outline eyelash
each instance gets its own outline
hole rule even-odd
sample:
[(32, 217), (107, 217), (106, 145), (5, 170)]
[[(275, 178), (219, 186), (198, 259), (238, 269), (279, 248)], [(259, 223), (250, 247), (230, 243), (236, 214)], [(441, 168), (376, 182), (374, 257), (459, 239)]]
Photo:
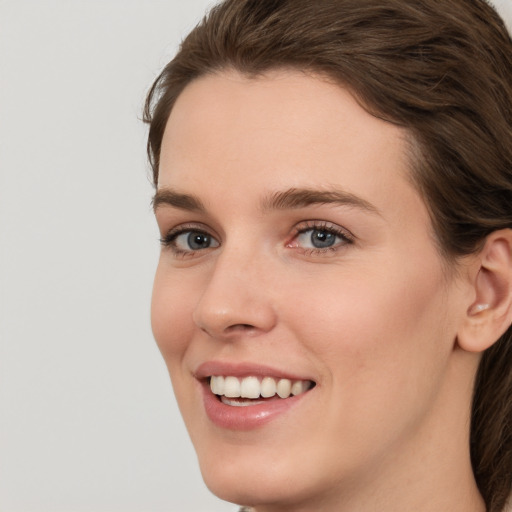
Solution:
[(208, 237), (212, 239), (216, 239), (208, 231), (194, 224), (185, 224), (170, 230), (164, 237), (160, 238), (160, 242), (162, 247), (170, 249), (175, 257), (193, 257), (198, 251), (190, 250), (188, 251), (177, 248), (176, 241), (179, 236), (186, 233), (194, 233)]
[(305, 221), (297, 226), (291, 242), (287, 243), (286, 247), (293, 247), (293, 243), (299, 236), (308, 232), (309, 231), (317, 231), (326, 233), (332, 235), (341, 239), (342, 241), (335, 244), (335, 245), (323, 248), (306, 248), (296, 247), (296, 249), (301, 251), (305, 256), (318, 255), (325, 255), (336, 252), (346, 246), (354, 243), (356, 239), (354, 235), (347, 230), (325, 221), (311, 220), (313, 221)]
[[(295, 228), (291, 241), (285, 245), (289, 248), (294, 248), (301, 251), (305, 256), (315, 255), (319, 255), (336, 252), (345, 246), (353, 244), (356, 240), (354, 235), (347, 230), (325, 221), (306, 221), (300, 224)], [(217, 240), (208, 231), (193, 224), (186, 224), (170, 230), (164, 237), (160, 238), (161, 245), (165, 248), (169, 248), (175, 257), (193, 257), (199, 253), (210, 248), (194, 250), (182, 250), (177, 247), (176, 241), (179, 236), (186, 233), (194, 233), (208, 237), (213, 240)], [(323, 248), (304, 248), (292, 245), (300, 235), (307, 233), (309, 231), (316, 231), (323, 232), (341, 239), (342, 241), (334, 245)]]

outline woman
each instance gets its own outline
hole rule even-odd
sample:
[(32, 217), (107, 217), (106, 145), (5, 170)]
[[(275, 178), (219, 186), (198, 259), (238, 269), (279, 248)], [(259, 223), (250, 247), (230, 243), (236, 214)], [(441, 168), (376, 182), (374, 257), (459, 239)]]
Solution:
[(254, 507), (257, 512), (280, 511), (503, 511), (512, 485), (512, 339), (512, 42), (500, 18), (484, 0), (318, 0), (228, 0), (218, 6), (188, 35), (175, 59), (167, 65), (149, 93), (144, 116), (150, 127), (148, 147), (156, 189), (154, 208), (163, 241), (154, 287), (151, 322), (208, 487), (221, 498)]

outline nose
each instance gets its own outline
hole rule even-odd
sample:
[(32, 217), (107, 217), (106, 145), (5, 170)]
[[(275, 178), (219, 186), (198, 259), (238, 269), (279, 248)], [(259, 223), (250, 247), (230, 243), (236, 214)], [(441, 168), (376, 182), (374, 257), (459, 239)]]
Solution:
[(262, 258), (257, 259), (240, 253), (231, 255), (226, 252), (218, 256), (214, 266), (210, 273), (203, 292), (193, 312), (193, 319), (195, 324), (212, 338), (219, 339), (227, 339), (242, 335), (257, 336), (272, 330), (276, 323), (277, 317), (272, 297), (269, 272), (264, 270), (268, 267), (268, 263)]

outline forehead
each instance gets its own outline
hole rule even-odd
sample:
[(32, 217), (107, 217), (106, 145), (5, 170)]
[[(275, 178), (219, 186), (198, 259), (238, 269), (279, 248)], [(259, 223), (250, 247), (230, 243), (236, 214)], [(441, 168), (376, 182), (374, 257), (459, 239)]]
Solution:
[(279, 131), (280, 141), (288, 133), (291, 137), (341, 145), (346, 141), (353, 145), (358, 140), (361, 145), (370, 141), (376, 142), (384, 140), (398, 142), (406, 133), (403, 129), (374, 117), (361, 107), (349, 90), (320, 76), (289, 69), (272, 71), (257, 77), (248, 77), (235, 71), (225, 71), (200, 77), (187, 86), (177, 99), (168, 121), (163, 139), (163, 157), (169, 143), (186, 136), (202, 134), (207, 136), (200, 141), (202, 146), (222, 140), (227, 144), (229, 135), (236, 135), (236, 144), (239, 145), (247, 134), (252, 146), (269, 142), (263, 135), (274, 135)]
[(265, 193), (280, 189), (294, 187), (313, 188), (335, 186), (380, 203), (393, 202), (403, 190), (405, 200), (417, 202), (420, 198), (410, 185), (407, 134), (403, 129), (372, 116), (360, 106), (349, 91), (324, 79), (297, 71), (278, 70), (256, 78), (249, 78), (233, 71), (204, 76), (191, 83), (178, 98), (169, 118), (163, 139), (160, 163), (159, 187), (200, 189), (211, 197), (223, 197), (230, 192), (245, 194), (247, 198), (256, 191), (265, 189)]

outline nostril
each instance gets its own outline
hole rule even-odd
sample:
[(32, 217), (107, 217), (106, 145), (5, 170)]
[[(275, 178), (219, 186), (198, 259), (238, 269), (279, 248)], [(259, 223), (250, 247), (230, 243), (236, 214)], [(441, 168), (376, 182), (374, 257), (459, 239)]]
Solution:
[(245, 334), (243, 335), (252, 335), (259, 331), (257, 327), (251, 324), (241, 324), (235, 324), (224, 327), (219, 326), (218, 330), (214, 328), (210, 328), (207, 326), (199, 326), (200, 330), (210, 336), (216, 338), (218, 337), (221, 338), (225, 336)]
[(239, 331), (237, 330), (243, 331), (254, 330), (255, 328), (256, 327), (250, 324), (234, 324), (236, 325), (232, 325), (227, 328), (226, 331)]

